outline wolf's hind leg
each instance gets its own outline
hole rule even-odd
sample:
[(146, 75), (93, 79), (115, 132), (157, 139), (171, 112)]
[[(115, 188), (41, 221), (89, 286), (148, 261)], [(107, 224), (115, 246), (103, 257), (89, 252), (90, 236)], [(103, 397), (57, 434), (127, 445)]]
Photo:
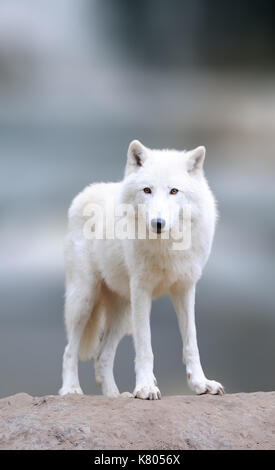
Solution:
[[(105, 331), (96, 356), (94, 360), (95, 377), (98, 385), (101, 386), (103, 395), (110, 397), (116, 397), (120, 395), (120, 393), (114, 379), (113, 370), (115, 356), (117, 347), (120, 341), (125, 334), (129, 333), (130, 327), (130, 308), (127, 303), (114, 295), (110, 294), (107, 296), (109, 297), (106, 312), (106, 324)], [(121, 395), (124, 396), (132, 396), (126, 392)]]
[(78, 370), (78, 356), (80, 343), (85, 327), (94, 308), (98, 292), (98, 284), (95, 278), (90, 278), (83, 280), (85, 279), (80, 278), (77, 280), (67, 282), (65, 306), (65, 317), (67, 329), (68, 343), (65, 349), (63, 357), (63, 372), (62, 376), (63, 380), (62, 388), (59, 390), (59, 394), (62, 395), (73, 393), (83, 394), (79, 383)]

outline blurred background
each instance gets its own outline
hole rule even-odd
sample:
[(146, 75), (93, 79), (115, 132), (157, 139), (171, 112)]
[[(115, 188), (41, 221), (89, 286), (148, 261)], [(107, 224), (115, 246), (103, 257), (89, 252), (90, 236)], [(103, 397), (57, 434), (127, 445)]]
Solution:
[[(66, 339), (63, 323), (63, 240), (66, 229), (66, 212), (72, 198), (89, 182), (118, 180), (122, 178), (128, 144), (136, 137), (149, 147), (188, 149), (202, 144), (207, 146), (206, 175), (217, 199), (220, 215), (212, 255), (198, 287), (196, 313), (200, 351), (206, 375), (222, 382), (229, 393), (275, 390), (274, 236), (275, 105), (275, 5), (272, 0), (229, 2), (197, 0), (138, 0), (60, 0), (54, 3), (43, 0), (0, 0), (0, 83), (1, 233), (0, 294), (1, 298), (0, 396), (24, 392), (34, 395), (56, 394), (61, 384), (61, 362)], [(175, 314), (168, 297), (154, 302), (152, 316), (152, 338), (155, 357), (155, 372), (162, 394), (189, 393), (181, 360), (181, 342)], [(115, 374), (120, 391), (132, 390), (134, 385), (134, 352), (131, 337), (126, 337), (120, 343), (115, 365)], [(87, 394), (98, 393), (91, 362), (80, 365), (80, 383)]]

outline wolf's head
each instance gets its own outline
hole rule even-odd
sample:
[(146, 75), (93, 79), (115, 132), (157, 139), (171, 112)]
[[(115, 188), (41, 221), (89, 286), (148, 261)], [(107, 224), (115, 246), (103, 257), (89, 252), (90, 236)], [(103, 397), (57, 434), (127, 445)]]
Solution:
[(203, 174), (203, 164), (205, 156), (205, 147), (201, 146), (191, 151), (163, 150), (158, 150), (146, 148), (140, 141), (134, 140), (129, 145), (122, 198), (124, 203), (131, 204), (135, 207), (145, 207), (144, 216), (146, 219), (146, 225), (149, 230), (159, 234), (163, 232), (168, 232), (179, 219), (184, 206), (190, 205), (193, 212), (199, 210), (200, 203), (204, 192), (203, 190), (207, 184)]

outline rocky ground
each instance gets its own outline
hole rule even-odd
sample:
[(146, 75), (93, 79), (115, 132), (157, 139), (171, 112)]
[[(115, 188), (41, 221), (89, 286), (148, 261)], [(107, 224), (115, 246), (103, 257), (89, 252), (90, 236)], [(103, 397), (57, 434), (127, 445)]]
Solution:
[(187, 449), (275, 449), (275, 392), (226, 395), (222, 396), (173, 396), (165, 397), (160, 401), (146, 401), (130, 398), (111, 399), (99, 396), (82, 396), (72, 395), (64, 397), (55, 396), (35, 397), (22, 393), (0, 400), (0, 449)]

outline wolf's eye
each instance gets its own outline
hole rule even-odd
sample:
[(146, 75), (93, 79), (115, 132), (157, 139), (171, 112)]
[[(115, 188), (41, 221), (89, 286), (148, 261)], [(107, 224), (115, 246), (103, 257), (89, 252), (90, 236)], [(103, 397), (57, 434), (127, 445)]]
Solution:
[(178, 193), (178, 189), (174, 188), (172, 188), (170, 192), (170, 194), (173, 194), (174, 195)]
[(152, 193), (151, 192), (151, 189), (148, 187), (147, 187), (143, 189), (144, 192), (148, 194)]

